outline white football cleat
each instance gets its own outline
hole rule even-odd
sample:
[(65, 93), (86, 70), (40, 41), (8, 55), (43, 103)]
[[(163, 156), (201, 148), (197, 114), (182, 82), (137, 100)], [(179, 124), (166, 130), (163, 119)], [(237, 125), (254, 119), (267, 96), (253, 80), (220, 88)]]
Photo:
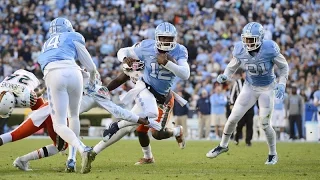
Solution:
[(229, 150), (228, 147), (221, 147), (219, 144), (217, 147), (209, 151), (206, 155), (206, 157), (210, 158), (214, 158), (221, 154), (222, 153), (227, 152)]
[(268, 157), (265, 163), (267, 165), (275, 165), (278, 161), (278, 156), (276, 155), (268, 155)]
[(17, 157), (13, 163), (13, 166), (18, 168), (19, 169), (23, 171), (31, 171), (33, 170), (29, 168), (29, 162), (27, 161), (22, 161), (20, 157), (18, 157), (18, 159)]

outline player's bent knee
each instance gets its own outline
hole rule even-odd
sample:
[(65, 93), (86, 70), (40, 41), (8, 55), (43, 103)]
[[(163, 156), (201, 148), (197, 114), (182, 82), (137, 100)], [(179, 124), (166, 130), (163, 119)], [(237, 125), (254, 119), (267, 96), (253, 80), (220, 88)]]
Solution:
[(157, 140), (162, 140), (161, 133), (160, 131), (152, 131), (152, 135), (154, 139), (155, 138)]
[(263, 121), (261, 121), (262, 128), (263, 130), (267, 129), (270, 125), (270, 121), (268, 117), (261, 117), (259, 118)]
[(58, 134), (60, 133), (58, 133), (64, 126), (68, 127), (64, 124), (60, 123), (54, 123), (53, 121), (52, 127), (53, 125), (53, 130)]

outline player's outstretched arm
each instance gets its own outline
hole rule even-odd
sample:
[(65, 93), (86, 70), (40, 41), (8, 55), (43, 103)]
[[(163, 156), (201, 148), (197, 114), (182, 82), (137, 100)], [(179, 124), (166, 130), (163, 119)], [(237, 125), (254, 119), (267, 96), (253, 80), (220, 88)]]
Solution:
[(93, 84), (94, 79), (95, 81), (97, 71), (96, 68), (96, 67), (91, 57), (91, 56), (85, 46), (85, 45), (77, 41), (75, 41), (73, 42), (76, 48), (77, 52), (78, 58), (81, 63), (86, 69), (90, 74), (90, 80)]
[(274, 63), (276, 64), (280, 71), (279, 78), (279, 84), (284, 84), (282, 85), (286, 86), (286, 82), (288, 78), (289, 71), (289, 67), (287, 62), (284, 56), (280, 53), (279, 55), (274, 58)]
[(129, 75), (128, 77), (123, 71), (119, 76), (112, 80), (107, 86), (108, 90), (111, 91), (117, 88), (124, 83), (130, 79)]
[(236, 72), (239, 67), (240, 67), (241, 63), (237, 58), (233, 57), (229, 63), (228, 64), (223, 74), (224, 75), (229, 79), (230, 79), (232, 75)]

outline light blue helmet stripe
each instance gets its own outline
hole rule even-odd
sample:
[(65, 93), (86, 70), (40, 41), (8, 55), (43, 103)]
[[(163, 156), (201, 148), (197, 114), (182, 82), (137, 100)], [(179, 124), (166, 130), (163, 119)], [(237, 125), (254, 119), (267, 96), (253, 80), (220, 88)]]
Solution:
[(253, 33), (251, 32), (253, 25), (256, 23), (252, 22), (248, 24), (247, 31), (248, 32)]
[(165, 28), (165, 32), (168, 32), (166, 33), (170, 32), (169, 25), (167, 25), (166, 21), (164, 24)]

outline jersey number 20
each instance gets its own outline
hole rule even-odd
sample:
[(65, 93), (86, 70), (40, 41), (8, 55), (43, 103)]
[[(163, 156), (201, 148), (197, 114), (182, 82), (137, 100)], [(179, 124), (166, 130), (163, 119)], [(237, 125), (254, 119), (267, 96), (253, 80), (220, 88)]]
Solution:
[(43, 46), (42, 52), (44, 52), (51, 49), (58, 48), (59, 38), (60, 38), (60, 34), (56, 34), (58, 35), (55, 35), (47, 40)]

